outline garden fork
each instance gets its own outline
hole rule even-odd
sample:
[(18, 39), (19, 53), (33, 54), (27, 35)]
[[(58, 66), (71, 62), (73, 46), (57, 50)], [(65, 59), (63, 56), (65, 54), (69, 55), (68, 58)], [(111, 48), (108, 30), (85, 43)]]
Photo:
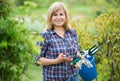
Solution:
[(99, 46), (95, 45), (93, 45), (88, 51), (88, 55), (90, 55), (91, 56), (96, 54), (99, 50)]

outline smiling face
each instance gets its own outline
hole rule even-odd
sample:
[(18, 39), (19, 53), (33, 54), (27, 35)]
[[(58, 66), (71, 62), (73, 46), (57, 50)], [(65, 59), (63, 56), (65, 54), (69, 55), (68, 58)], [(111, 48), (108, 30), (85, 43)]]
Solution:
[(66, 18), (65, 13), (63, 9), (61, 9), (57, 10), (54, 14), (53, 12), (52, 19), (52, 23), (54, 27), (63, 27), (64, 23), (65, 25)]
[(65, 5), (61, 2), (56, 2), (54, 3), (49, 7), (46, 21), (47, 21), (46, 24), (48, 30), (54, 30), (55, 27), (62, 27), (66, 30), (69, 30), (70, 28), (70, 26), (68, 26), (68, 22), (69, 18), (67, 17), (69, 17), (67, 9)]

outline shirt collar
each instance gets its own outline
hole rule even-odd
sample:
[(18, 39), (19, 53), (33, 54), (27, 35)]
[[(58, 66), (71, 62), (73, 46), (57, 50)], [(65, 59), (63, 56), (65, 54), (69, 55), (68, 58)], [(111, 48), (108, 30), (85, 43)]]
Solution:
[(49, 30), (50, 34), (54, 34), (55, 33), (54, 30)]

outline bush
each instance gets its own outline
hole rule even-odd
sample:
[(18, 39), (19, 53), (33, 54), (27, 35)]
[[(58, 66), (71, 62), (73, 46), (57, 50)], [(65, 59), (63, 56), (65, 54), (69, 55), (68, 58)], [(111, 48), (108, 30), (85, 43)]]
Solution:
[(34, 51), (32, 35), (31, 35), (29, 30), (25, 28), (24, 29), (24, 25), (19, 23), (16, 21), (8, 19), (4, 20), (5, 19), (1, 19), (0, 22), (0, 32), (1, 30), (0, 35), (0, 70), (1, 74), (0, 75), (0, 79), (3, 81), (20, 81), (20, 76), (24, 73), (28, 66), (31, 62), (31, 58), (33, 54), (36, 51)]
[(31, 62), (32, 58), (34, 52), (35, 53), (36, 51), (35, 46), (34, 48), (35, 44), (34, 42), (35, 38), (34, 36), (26, 27), (25, 29), (24, 23), (24, 19), (19, 19), (16, 21), (12, 19), (9, 18), (10, 11), (12, 7), (11, 5), (12, 1), (10, 0), (0, 0), (0, 10), (1, 8), (0, 13), (0, 81), (21, 81), (22, 77), (23, 79), (22, 74), (25, 74), (25, 72), (27, 69), (29, 65), (32, 61)]
[(113, 12), (100, 15), (95, 21), (98, 34), (96, 37), (97, 40), (100, 46), (101, 44), (102, 48), (102, 49), (99, 55), (97, 55), (98, 59), (99, 59), (99, 63), (98, 63), (97, 67), (99, 74), (98, 79), (101, 81), (113, 81), (117, 80), (116, 81), (120, 79), (119, 75), (120, 73), (120, 58), (119, 60), (120, 54), (120, 49), (119, 51), (120, 45), (119, 47), (120, 41), (120, 15), (119, 17), (120, 11), (115, 11), (117, 12)]
[(6, 18), (10, 13), (11, 8), (12, 10), (12, 5), (11, 7), (12, 3), (10, 0), (0, 0), (0, 18)]

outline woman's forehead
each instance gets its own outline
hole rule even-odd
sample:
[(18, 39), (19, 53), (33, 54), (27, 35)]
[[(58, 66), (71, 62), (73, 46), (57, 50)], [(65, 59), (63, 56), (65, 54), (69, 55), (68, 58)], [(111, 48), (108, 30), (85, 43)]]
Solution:
[(66, 11), (62, 8), (57, 8), (53, 10), (53, 13), (55, 13), (59, 11), (60, 12), (64, 12)]

